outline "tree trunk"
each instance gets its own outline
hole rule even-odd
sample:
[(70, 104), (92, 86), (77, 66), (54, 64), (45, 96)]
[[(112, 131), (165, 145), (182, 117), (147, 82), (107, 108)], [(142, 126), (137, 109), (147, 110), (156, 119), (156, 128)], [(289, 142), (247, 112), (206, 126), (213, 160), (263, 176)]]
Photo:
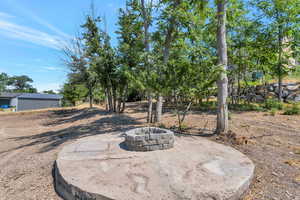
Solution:
[(109, 111), (109, 104), (108, 95), (106, 91), (105, 103), (106, 109), (106, 111)]
[(279, 25), (278, 28), (278, 33), (279, 31), (278, 38), (278, 52), (279, 50), (278, 57), (278, 90), (279, 88), (278, 93), (278, 100), (281, 101), (282, 101), (282, 46), (283, 38), (282, 29), (282, 25)]
[(113, 111), (113, 101), (111, 92), (111, 88), (110, 87), (106, 89), (107, 91), (108, 105), (108, 109), (109, 107), (108, 111), (110, 112)]
[(221, 65), (223, 70), (220, 74), (219, 80), (217, 81), (218, 89), (218, 104), (217, 121), (216, 134), (225, 133), (227, 133), (228, 129), (228, 110), (227, 106), (228, 86), (228, 80), (226, 72), (227, 66), (227, 54), (226, 31), (226, 6), (227, 0), (217, 0), (217, 19), (218, 17), (217, 38), (218, 60), (219, 65)]
[(122, 97), (122, 103), (120, 112), (123, 113), (125, 111), (126, 105), (126, 99), (128, 91), (128, 84), (125, 89), (124, 93)]
[[(150, 52), (149, 37), (149, 28), (151, 21), (150, 14), (151, 16), (151, 11), (147, 10), (147, 8), (145, 0), (141, 0), (142, 12), (143, 23), (144, 31), (144, 43), (146, 52), (148, 53)], [(147, 123), (152, 123), (152, 110), (153, 106), (152, 97), (151, 93), (148, 90), (148, 106), (147, 119)], [(145, 61), (146, 69), (148, 76), (150, 76), (150, 72), (149, 61), (148, 55), (147, 54)], [(148, 9), (150, 5), (150, 10), (152, 9), (153, 4), (152, 0), (150, 1), (148, 1)]]
[(153, 103), (152, 95), (150, 94), (148, 94), (148, 106), (147, 119), (147, 123), (152, 123), (153, 121), (152, 122), (152, 117)]
[(89, 108), (93, 108), (93, 98), (92, 89), (93, 88), (89, 87)]
[(161, 95), (158, 95), (156, 105), (156, 115), (155, 122), (159, 122), (157, 123), (161, 122), (162, 114), (163, 98)]

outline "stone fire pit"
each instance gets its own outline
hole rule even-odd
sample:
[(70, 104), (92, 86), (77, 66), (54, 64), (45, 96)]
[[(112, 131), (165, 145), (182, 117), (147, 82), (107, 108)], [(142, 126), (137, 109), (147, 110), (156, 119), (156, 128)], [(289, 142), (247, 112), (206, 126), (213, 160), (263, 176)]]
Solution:
[(165, 129), (153, 127), (145, 127), (143, 128), (137, 128), (126, 132), (125, 141), (126, 147), (127, 145), (128, 150), (135, 151), (149, 151), (160, 150), (169, 149), (173, 147), (174, 145), (174, 134), (172, 131)]

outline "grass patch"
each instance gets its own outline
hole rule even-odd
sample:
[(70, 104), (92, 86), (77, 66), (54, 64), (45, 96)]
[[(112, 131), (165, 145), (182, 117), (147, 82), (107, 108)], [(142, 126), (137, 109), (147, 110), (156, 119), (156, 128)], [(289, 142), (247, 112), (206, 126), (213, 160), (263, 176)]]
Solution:
[(268, 110), (276, 109), (278, 110), (282, 110), (283, 108), (283, 103), (275, 99), (267, 99), (264, 104), (264, 108), (266, 108)]
[(300, 115), (300, 108), (299, 104), (294, 103), (291, 107), (287, 107), (284, 112), (283, 114), (286, 115)]
[(273, 116), (275, 116), (277, 112), (277, 109), (273, 108), (270, 110), (270, 115)]
[(207, 102), (202, 102), (200, 105), (199, 103), (198, 110), (206, 112), (206, 111), (210, 111), (214, 110), (213, 111), (217, 109), (217, 101), (211, 101)]
[(264, 111), (264, 108), (262, 107), (258, 104), (248, 104), (244, 103), (246, 104), (229, 104), (229, 109), (235, 111), (255, 111), (259, 112)]

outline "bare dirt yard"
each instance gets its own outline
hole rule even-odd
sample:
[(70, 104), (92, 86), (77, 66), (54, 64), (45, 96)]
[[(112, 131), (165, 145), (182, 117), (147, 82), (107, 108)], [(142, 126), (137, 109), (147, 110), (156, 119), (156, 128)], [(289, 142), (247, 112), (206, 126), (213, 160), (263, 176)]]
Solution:
[[(91, 110), (85, 108), (69, 109), (39, 112), (17, 113), (0, 115), (0, 200), (27, 200), (31, 199), (42, 200), (55, 200), (60, 199), (54, 190), (52, 172), (54, 162), (58, 153), (64, 145), (84, 137), (101, 134), (117, 134), (138, 126), (144, 126), (146, 115), (141, 104), (135, 103), (123, 114), (109, 114), (99, 107)], [(231, 133), (227, 136), (213, 136), (212, 132), (215, 125), (215, 113), (195, 112), (187, 117), (186, 122), (188, 129), (177, 137), (202, 137), (229, 145), (246, 154), (256, 165), (255, 177), (250, 190), (244, 199), (249, 200), (300, 200), (300, 116), (287, 116), (281, 115), (271, 116), (266, 113), (249, 112), (233, 113), (230, 122)], [(176, 124), (176, 116), (168, 112), (164, 114), (163, 125), (169, 129)]]

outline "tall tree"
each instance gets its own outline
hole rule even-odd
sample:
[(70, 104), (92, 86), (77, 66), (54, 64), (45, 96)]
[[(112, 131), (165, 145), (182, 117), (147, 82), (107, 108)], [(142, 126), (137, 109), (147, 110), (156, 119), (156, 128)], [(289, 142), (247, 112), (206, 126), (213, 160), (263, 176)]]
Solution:
[(152, 21), (152, 16), (153, 4), (154, 4), (153, 0), (148, 1), (142, 0), (141, 1), (141, 14), (143, 22), (144, 43), (145, 52), (146, 52), (144, 61), (146, 70), (147, 89), (148, 106), (147, 115), (147, 122), (152, 124), (153, 120), (152, 116), (153, 104), (153, 95), (149, 86), (149, 82), (152, 80), (149, 80), (150, 76), (150, 61), (149, 57), (150, 53), (150, 36), (149, 29), (151, 25)]
[(38, 91), (30, 84), (34, 81), (31, 78), (25, 75), (20, 75), (22, 76), (15, 76), (9, 77), (8, 84), (8, 85), (13, 87), (12, 91), (17, 92), (23, 92), (34, 93)]
[(218, 63), (221, 68), (222, 68), (219, 79), (217, 82), (218, 88), (218, 104), (217, 117), (217, 121), (216, 134), (225, 133), (228, 131), (228, 109), (227, 105), (228, 89), (228, 80), (226, 72), (228, 63), (227, 53), (226, 30), (226, 18), (227, 0), (217, 0), (217, 18), (218, 22), (217, 27), (217, 41)]
[(65, 63), (69, 68), (71, 72), (68, 74), (69, 78), (69, 82), (72, 84), (78, 85), (82, 84), (86, 86), (87, 89), (88, 87), (89, 107), (92, 108), (93, 106), (93, 91), (96, 84), (96, 79), (94, 74), (91, 70), (91, 67), (87, 61), (87, 57), (85, 47), (84, 40), (78, 37), (71, 41), (71, 46), (66, 46), (63, 50), (65, 57), (64, 61)]
[(6, 73), (1, 73), (0, 76), (0, 92), (4, 92), (6, 89), (8, 83), (9, 77)]
[(299, 34), (300, 26), (299, 27), (300, 19), (299, 13), (300, 11), (300, 5), (299, 0), (291, 0), (287, 1), (279, 0), (259, 0), (254, 2), (257, 8), (261, 11), (259, 19), (266, 27), (266, 34), (272, 36), (269, 41), (275, 48), (274, 54), (276, 52), (277, 61), (273, 68), (273, 71), (276, 75), (278, 79), (278, 99), (282, 102), (282, 83), (284, 76), (286, 76), (291, 69), (294, 69), (289, 61), (291, 56), (294, 54), (286, 50), (294, 46), (298, 46), (297, 41), (295, 35)]

